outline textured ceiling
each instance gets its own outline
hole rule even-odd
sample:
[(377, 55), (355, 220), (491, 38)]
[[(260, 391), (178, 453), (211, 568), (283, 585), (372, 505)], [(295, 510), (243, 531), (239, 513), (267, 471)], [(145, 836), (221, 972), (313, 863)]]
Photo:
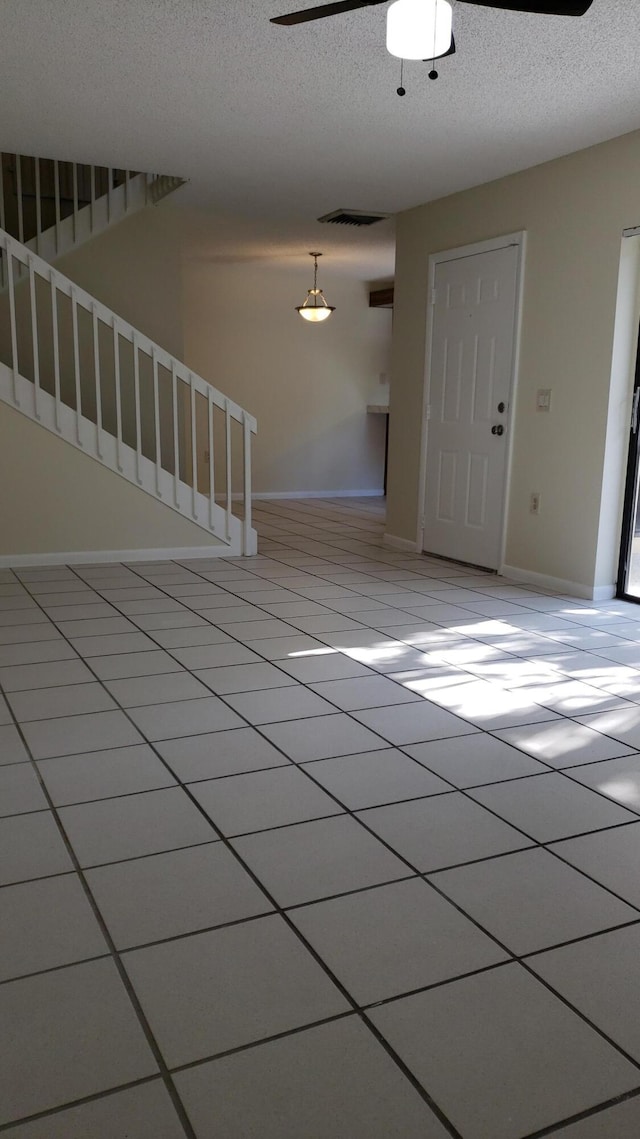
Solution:
[(634, 0), (595, 0), (589, 14), (579, 19), (514, 14), (455, 2), (454, 23), (458, 54), (440, 62), (440, 80), (429, 82), (427, 64), (405, 65), (406, 98), (398, 98), (399, 64), (385, 50), (385, 4), (291, 29), (271, 25), (268, 17), (308, 6), (310, 0), (49, 0), (0, 0), (0, 149), (175, 173), (191, 180), (177, 198), (217, 215), (214, 240), (220, 257), (295, 255), (318, 242), (352, 270), (375, 278), (391, 271), (392, 227), (389, 222), (366, 231), (320, 226), (313, 219), (338, 207), (394, 212), (640, 127), (640, 5)]

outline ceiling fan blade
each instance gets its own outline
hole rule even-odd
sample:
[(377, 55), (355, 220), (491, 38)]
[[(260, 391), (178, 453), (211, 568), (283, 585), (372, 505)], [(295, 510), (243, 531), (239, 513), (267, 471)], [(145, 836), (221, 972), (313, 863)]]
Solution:
[(465, 3), (511, 11), (544, 15), (581, 16), (585, 14), (591, 6), (594, 0), (464, 0)]
[(335, 2), (273, 18), (269, 21), (275, 24), (285, 26), (291, 26), (351, 11), (385, 2), (385, 0), (335, 0)]

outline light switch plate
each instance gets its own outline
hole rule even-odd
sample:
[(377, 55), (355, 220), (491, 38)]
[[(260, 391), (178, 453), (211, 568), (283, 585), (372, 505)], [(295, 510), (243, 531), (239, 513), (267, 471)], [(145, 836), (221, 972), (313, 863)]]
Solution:
[(536, 411), (542, 411), (549, 412), (551, 405), (551, 389), (538, 389), (536, 396)]

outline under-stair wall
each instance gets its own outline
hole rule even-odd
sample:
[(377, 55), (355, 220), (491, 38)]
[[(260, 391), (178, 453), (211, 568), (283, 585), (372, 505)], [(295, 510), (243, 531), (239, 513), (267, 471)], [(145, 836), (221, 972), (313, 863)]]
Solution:
[(131, 483), (0, 400), (0, 470), (3, 478), (0, 493), (0, 566), (93, 562), (154, 560), (158, 558), (217, 557), (231, 552), (225, 543)]
[[(253, 418), (183, 366), (179, 360), (90, 295), (2, 233), (0, 247), (8, 251), (6, 295), (0, 297), (0, 397), (159, 500), (166, 506), (194, 522), (206, 532), (205, 541), (218, 538), (232, 554), (255, 551), (255, 534), (250, 523), (251, 434), (255, 429)], [(206, 455), (199, 455), (195, 443), (204, 430), (211, 442)], [(68, 260), (84, 257), (82, 250), (72, 254)], [(245, 507), (247, 516), (243, 522), (238, 515)], [(22, 276), (15, 270), (22, 264)]]

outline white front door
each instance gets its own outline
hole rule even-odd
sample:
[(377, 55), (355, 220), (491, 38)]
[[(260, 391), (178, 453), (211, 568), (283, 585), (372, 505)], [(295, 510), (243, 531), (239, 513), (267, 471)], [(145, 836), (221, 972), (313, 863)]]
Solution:
[(436, 266), (429, 376), (424, 532), (423, 551), (490, 569), (499, 569), (505, 501), (509, 412), (513, 376), (519, 246), (507, 245), (502, 248), (438, 262)]

